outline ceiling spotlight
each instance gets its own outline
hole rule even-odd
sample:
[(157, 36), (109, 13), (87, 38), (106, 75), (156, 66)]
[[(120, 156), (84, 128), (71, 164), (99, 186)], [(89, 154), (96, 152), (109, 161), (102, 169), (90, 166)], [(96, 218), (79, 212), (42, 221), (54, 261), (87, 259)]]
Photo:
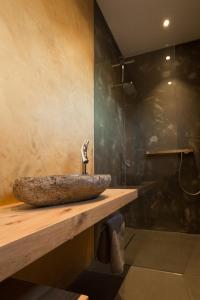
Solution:
[(169, 19), (165, 19), (163, 22), (163, 27), (167, 28), (170, 24), (170, 20)]
[(172, 85), (172, 81), (168, 81), (168, 85)]
[(169, 56), (170, 55), (166, 56), (166, 60), (168, 61), (172, 58)]

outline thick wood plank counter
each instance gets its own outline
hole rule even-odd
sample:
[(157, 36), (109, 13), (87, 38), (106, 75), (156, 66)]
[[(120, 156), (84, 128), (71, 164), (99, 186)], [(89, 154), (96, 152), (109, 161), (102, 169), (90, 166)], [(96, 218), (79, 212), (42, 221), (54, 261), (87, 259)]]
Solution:
[(13, 204), (0, 208), (0, 281), (10, 276), (39, 258), (93, 225), (99, 221), (137, 198), (137, 190), (133, 189), (108, 189), (101, 195), (97, 199), (93, 200), (53, 207), (43, 208), (34, 208), (22, 203)]

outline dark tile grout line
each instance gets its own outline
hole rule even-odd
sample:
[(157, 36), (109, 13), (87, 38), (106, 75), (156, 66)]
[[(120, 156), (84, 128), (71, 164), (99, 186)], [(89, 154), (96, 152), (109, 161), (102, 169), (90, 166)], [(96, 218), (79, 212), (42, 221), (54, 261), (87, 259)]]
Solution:
[[(186, 287), (184, 283), (185, 288), (188, 298), (188, 300), (194, 300), (192, 296), (189, 291), (189, 288), (187, 286)], [(184, 281), (184, 278), (183, 279)]]
[(136, 267), (134, 268), (149, 270), (157, 272), (166, 273), (178, 276), (183, 276), (183, 273), (173, 272), (159, 269), (155, 269), (148, 267), (133, 265), (129, 265), (125, 264), (128, 266), (130, 267), (128, 268), (133, 267), (133, 268)]
[[(134, 268), (135, 267), (139, 269), (149, 270), (157, 272), (166, 273), (167, 273), (173, 276), (173, 275), (176, 276), (181, 276), (184, 282), (184, 274), (180, 273), (178, 273), (167, 271), (156, 269), (154, 269), (146, 267), (131, 265), (129, 265), (125, 264), (128, 266), (126, 276), (125, 276), (123, 281), (122, 284), (126, 278), (128, 272), (130, 268)], [(189, 289), (184, 283), (185, 290), (187, 294), (188, 300), (193, 300), (193, 298), (190, 293), (189, 290)]]
[(196, 247), (197, 242), (196, 241), (192, 242), (194, 243), (193, 247), (194, 246), (191, 250), (190, 254), (188, 255), (188, 259), (186, 264), (185, 267), (184, 272), (183, 270), (183, 275), (186, 275), (185, 272), (189, 264), (190, 258), (191, 260), (192, 254), (193, 254)]
[(171, 231), (155, 230), (144, 228), (140, 228), (128, 227), (126, 228), (130, 228), (136, 232), (132, 234), (135, 235), (138, 233), (140, 234), (140, 231), (147, 232), (156, 233), (157, 235), (157, 233), (161, 234), (161, 233), (167, 236), (170, 235), (175, 236), (179, 239), (188, 239), (193, 238), (195, 240), (200, 240), (200, 233), (196, 234), (187, 233), (183, 232)]
[[(192, 295), (191, 295), (189, 287), (185, 284), (185, 278), (186, 274), (185, 276), (185, 271), (188, 265), (189, 261), (189, 258), (188, 261), (185, 267), (184, 273), (182, 274), (182, 278), (185, 289), (188, 297), (188, 300), (194, 300)], [(191, 254), (193, 251), (194, 250), (191, 250)], [(191, 255), (190, 256), (191, 258)]]
[[(191, 256), (191, 255), (190, 253), (190, 257), (189, 257), (183, 272), (182, 273), (169, 271), (168, 270), (158, 269), (158, 268), (156, 269), (151, 267), (138, 265), (136, 264), (130, 264), (126, 263), (127, 266), (129, 266), (129, 268), (132, 267), (140, 268), (150, 270), (161, 272), (173, 274), (178, 275), (184, 276), (185, 274), (186, 276), (185, 271), (189, 263), (189, 260)], [(193, 251), (194, 250), (191, 250), (191, 254)]]
[(136, 235), (136, 233), (133, 233), (129, 240), (126, 244), (124, 248), (125, 248), (125, 251), (129, 245), (134, 239)]

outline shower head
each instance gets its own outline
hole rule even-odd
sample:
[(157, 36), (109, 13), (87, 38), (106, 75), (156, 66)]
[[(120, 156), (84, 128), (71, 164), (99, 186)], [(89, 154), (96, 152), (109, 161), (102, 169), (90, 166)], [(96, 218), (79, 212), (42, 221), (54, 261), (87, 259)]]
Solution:
[(113, 88), (118, 87), (122, 87), (124, 92), (125, 92), (125, 94), (130, 96), (131, 95), (135, 95), (136, 93), (136, 89), (132, 81), (130, 82), (125, 82), (117, 84), (113, 84), (112, 87)]
[(130, 96), (131, 95), (136, 95), (136, 89), (132, 81), (128, 82), (125, 82), (125, 66), (126, 64), (130, 64), (134, 63), (134, 59), (127, 61), (124, 58), (123, 60), (120, 64), (113, 65), (112, 67), (121, 67), (121, 83), (117, 84), (113, 84), (112, 87), (113, 88), (118, 87), (122, 87), (125, 94)]
[(136, 89), (132, 81), (130, 82), (125, 82), (121, 85), (123, 85), (123, 89), (125, 93), (125, 94), (130, 95), (136, 95)]

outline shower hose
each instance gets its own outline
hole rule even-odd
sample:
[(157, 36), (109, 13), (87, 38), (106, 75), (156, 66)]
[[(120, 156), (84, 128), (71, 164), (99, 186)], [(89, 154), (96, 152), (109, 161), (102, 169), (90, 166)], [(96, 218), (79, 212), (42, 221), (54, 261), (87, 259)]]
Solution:
[(180, 157), (180, 161), (178, 175), (178, 179), (179, 185), (182, 191), (188, 195), (192, 196), (196, 196), (200, 194), (200, 190), (194, 193), (187, 191), (183, 186), (181, 182), (181, 173), (183, 162), (183, 152), (181, 152), (180, 155), (181, 155)]

